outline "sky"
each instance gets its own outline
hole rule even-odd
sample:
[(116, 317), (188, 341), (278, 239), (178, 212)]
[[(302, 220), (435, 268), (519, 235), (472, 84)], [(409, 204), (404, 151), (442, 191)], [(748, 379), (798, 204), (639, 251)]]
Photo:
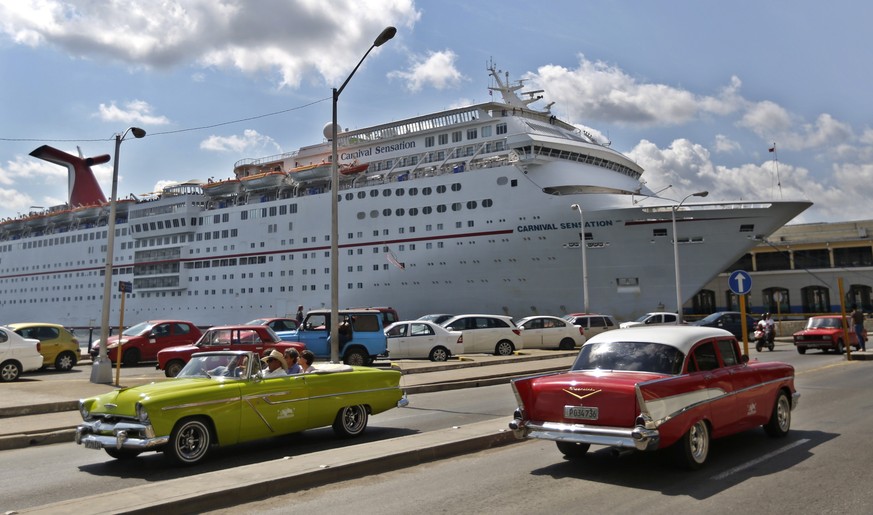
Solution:
[[(487, 66), (490, 62), (531, 89), (541, 89), (555, 116), (586, 130), (642, 165), (646, 186), (673, 201), (698, 191), (709, 190), (708, 200), (811, 200), (815, 204), (791, 223), (873, 220), (873, 104), (870, 100), (873, 2), (774, 0), (701, 1), (543, 0), (539, 2), (498, 0), (0, 0), (0, 220), (67, 202), (66, 169), (28, 155), (44, 143), (85, 157), (115, 153), (115, 137), (133, 126), (146, 129), (147, 137), (122, 141), (119, 157), (119, 198), (150, 193), (174, 182), (228, 178), (238, 160), (275, 155), (324, 141), (323, 128), (331, 119), (331, 88), (340, 86), (385, 26), (397, 27), (396, 37), (371, 52), (339, 97), (339, 125), (355, 129), (489, 100)], [(111, 192), (112, 161), (93, 167), (106, 196)]]

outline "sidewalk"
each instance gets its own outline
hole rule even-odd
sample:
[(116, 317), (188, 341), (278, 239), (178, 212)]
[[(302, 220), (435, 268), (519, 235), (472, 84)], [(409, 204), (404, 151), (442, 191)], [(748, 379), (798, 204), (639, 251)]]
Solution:
[[(0, 397), (0, 450), (73, 441), (75, 428), (82, 420), (78, 412), (78, 400), (117, 389), (112, 385), (90, 383), (90, 367), (85, 365), (70, 373), (69, 380), (42, 380), (25, 375), (18, 381), (4, 385), (4, 395)], [(409, 394), (482, 386), (505, 383), (511, 378), (551, 371), (567, 370), (577, 355), (576, 351), (565, 352), (555, 351), (523, 351), (518, 356), (506, 357), (477, 355), (441, 363), (434, 363), (426, 361), (404, 360), (390, 363), (391, 367), (402, 372), (400, 386)], [(123, 386), (135, 386), (163, 378), (134, 381), (127, 385), (122, 377)]]

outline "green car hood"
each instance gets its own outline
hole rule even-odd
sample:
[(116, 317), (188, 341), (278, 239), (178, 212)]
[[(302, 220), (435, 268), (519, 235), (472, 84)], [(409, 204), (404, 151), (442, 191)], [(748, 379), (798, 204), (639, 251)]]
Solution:
[[(226, 395), (230, 390), (239, 395), (237, 386), (241, 381), (232, 379), (228, 380), (203, 378), (192, 378), (188, 379), (174, 379), (128, 388), (113, 391), (84, 401), (86, 405), (91, 402), (90, 413), (109, 413), (120, 416), (135, 416), (137, 402), (143, 402), (149, 404), (162, 404), (171, 402), (177, 398), (190, 398), (192, 392), (200, 390), (215, 390), (215, 395)], [(107, 407), (107, 405), (114, 405), (114, 407)], [(202, 397), (206, 397), (205, 393)]]

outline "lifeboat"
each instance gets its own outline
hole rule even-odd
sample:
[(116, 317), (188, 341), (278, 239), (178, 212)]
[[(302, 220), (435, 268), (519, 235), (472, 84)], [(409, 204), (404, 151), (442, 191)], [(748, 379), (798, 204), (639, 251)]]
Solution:
[(244, 188), (249, 191), (278, 187), (284, 185), (288, 176), (286, 173), (279, 171), (269, 171), (240, 178), (239, 180)]
[(104, 205), (89, 205), (87, 206), (80, 206), (73, 209), (72, 212), (73, 218), (80, 220), (87, 220), (96, 218), (100, 215), (103, 210)]
[(316, 164), (297, 167), (293, 169), (289, 172), (289, 177), (296, 181), (300, 182), (329, 177), (331, 170), (331, 163), (323, 163), (325, 162)]
[(341, 165), (339, 168), (339, 173), (346, 176), (353, 175), (364, 172), (368, 169), (369, 163), (362, 164), (352, 163), (353, 164)]
[(242, 182), (238, 179), (227, 179), (222, 181), (210, 182), (200, 185), (204, 193), (212, 197), (229, 196), (239, 193)]

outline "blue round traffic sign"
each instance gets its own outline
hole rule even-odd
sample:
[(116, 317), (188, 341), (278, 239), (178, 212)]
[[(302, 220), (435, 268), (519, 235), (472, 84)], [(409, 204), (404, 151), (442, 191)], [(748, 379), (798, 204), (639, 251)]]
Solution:
[(741, 295), (747, 294), (751, 291), (752, 281), (751, 276), (746, 272), (742, 270), (736, 270), (729, 275), (729, 288), (734, 294)]

